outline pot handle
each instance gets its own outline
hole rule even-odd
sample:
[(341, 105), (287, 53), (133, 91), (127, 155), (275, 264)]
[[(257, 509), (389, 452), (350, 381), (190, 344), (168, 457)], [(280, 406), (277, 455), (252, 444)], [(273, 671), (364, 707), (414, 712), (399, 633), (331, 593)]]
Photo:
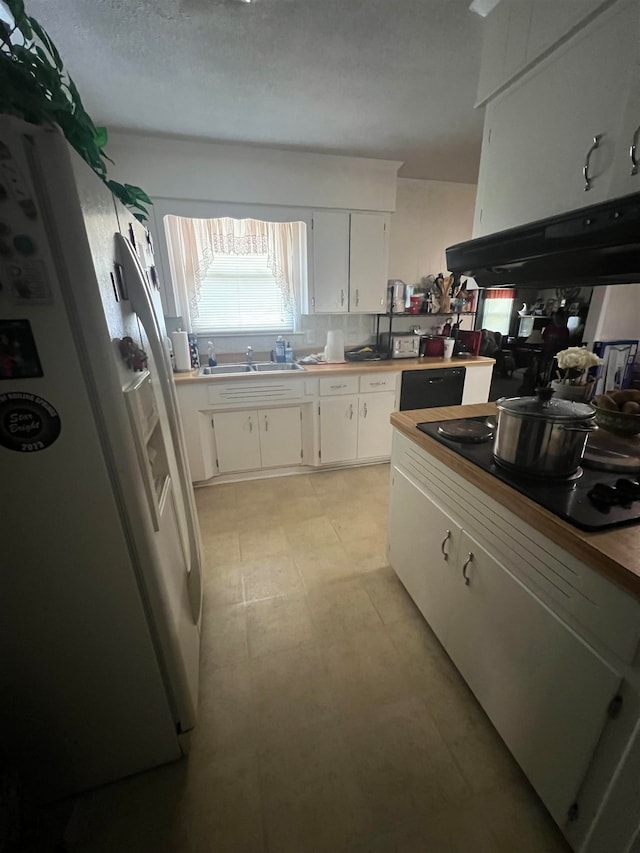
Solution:
[(595, 424), (588, 424), (579, 424), (574, 426), (564, 425), (561, 426), (561, 429), (568, 432), (589, 433), (598, 430), (598, 426)]

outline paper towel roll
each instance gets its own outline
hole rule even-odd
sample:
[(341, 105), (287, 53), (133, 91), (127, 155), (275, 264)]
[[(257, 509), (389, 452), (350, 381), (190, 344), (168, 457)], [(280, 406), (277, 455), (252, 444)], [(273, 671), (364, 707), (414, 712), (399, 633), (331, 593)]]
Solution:
[(327, 343), (325, 349), (325, 361), (331, 363), (345, 362), (344, 347), (344, 332), (341, 330), (329, 330), (327, 334)]
[(178, 331), (171, 334), (173, 346), (175, 370), (179, 372), (192, 371), (188, 335), (186, 331)]

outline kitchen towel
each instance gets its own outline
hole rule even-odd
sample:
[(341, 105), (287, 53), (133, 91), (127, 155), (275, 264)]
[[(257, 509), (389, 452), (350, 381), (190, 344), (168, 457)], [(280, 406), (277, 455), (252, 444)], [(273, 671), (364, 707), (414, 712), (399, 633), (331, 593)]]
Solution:
[(173, 345), (175, 371), (182, 372), (191, 371), (192, 367), (191, 362), (191, 356), (188, 335), (186, 331), (178, 331), (171, 334)]

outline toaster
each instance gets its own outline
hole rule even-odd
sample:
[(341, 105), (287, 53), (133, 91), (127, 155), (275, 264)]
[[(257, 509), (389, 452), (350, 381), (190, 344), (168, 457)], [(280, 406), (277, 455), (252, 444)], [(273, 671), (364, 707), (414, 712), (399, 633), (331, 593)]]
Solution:
[(420, 341), (420, 337), (412, 333), (397, 333), (383, 333), (380, 337), (380, 348), (383, 352), (387, 352), (390, 358), (417, 358), (419, 355)]

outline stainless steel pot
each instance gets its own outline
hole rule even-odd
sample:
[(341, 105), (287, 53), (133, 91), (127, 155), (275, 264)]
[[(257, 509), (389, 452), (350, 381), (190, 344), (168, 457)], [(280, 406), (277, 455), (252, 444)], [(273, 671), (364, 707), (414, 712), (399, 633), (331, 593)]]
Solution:
[(586, 404), (551, 398), (552, 389), (538, 389), (536, 397), (501, 398), (496, 404), (499, 414), (494, 447), (494, 455), (496, 462), (504, 467), (529, 475), (548, 477), (567, 477), (576, 473), (583, 455), (589, 432), (598, 428), (594, 424), (595, 412), (592, 407)]

